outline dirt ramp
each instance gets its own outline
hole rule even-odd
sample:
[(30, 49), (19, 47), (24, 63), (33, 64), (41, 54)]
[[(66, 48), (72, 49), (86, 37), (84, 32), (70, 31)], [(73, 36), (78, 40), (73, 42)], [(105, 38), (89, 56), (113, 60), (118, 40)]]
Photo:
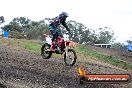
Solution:
[(87, 45), (85, 46), (94, 51), (103, 53), (105, 55), (111, 56), (115, 56), (123, 60), (128, 62), (132, 62), (132, 52), (120, 50), (121, 49), (107, 48), (103, 48), (89, 45)]
[[(0, 83), (4, 86), (8, 88), (131, 88), (130, 85), (126, 85), (126, 87), (121, 87), (120, 85), (104, 84), (82, 84), (84, 85), (79, 84), (79, 79), (78, 75), (77, 70), (78, 65), (80, 64), (84, 65), (84, 62), (77, 62), (74, 67), (65, 66), (64, 62), (63, 62), (62, 58), (52, 58), (48, 60), (43, 60), (39, 54), (31, 53), (26, 51), (13, 49), (6, 46), (0, 46)], [(99, 65), (97, 65), (94, 67), (93, 67), (88, 63), (86, 63), (85, 67), (92, 69), (94, 68), (94, 70), (97, 74), (99, 72), (103, 72), (109, 73), (109, 71), (116, 72), (117, 72), (117, 69), (113, 68), (107, 68), (103, 66), (99, 67)], [(120, 72), (124, 73), (121, 71), (120, 71)], [(89, 69), (88, 70), (89, 72)], [(107, 71), (108, 69), (108, 72)], [(1, 82), (2, 81), (4, 82)]]

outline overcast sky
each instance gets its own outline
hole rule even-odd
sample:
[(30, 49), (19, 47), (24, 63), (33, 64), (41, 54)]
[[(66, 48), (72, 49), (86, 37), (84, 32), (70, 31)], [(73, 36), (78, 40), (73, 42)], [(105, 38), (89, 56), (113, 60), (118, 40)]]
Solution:
[(69, 14), (69, 18), (66, 20), (74, 20), (82, 23), (89, 28), (93, 29), (97, 29), (101, 27), (106, 27), (106, 26), (114, 30), (117, 41), (121, 42), (125, 42), (127, 39), (131, 39), (132, 41), (132, 0), (0, 0), (0, 16), (4, 16), (6, 22), (2, 25), (7, 24), (14, 18), (24, 16), (32, 20), (33, 21), (38, 21), (43, 19), (46, 17), (51, 17), (51, 18), (56, 16), (63, 11), (67, 12)]

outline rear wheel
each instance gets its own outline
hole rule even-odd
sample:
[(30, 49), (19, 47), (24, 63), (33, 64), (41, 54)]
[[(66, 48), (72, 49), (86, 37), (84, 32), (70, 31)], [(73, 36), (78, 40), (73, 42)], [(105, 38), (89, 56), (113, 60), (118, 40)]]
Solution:
[(52, 53), (53, 52), (47, 51), (45, 50), (50, 49), (51, 45), (50, 45), (46, 43), (43, 45), (42, 44), (41, 51), (41, 55), (43, 59), (49, 59), (51, 57)]
[(65, 51), (64, 57), (64, 61), (67, 66), (73, 66), (76, 62), (77, 57), (76, 52), (72, 49), (68, 49), (67, 56)]

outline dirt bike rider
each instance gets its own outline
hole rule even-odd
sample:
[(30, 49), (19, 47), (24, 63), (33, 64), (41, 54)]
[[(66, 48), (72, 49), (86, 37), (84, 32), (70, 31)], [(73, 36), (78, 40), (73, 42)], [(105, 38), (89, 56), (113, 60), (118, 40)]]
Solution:
[[(50, 32), (53, 37), (52, 38), (52, 44), (50, 50), (54, 50), (53, 51), (55, 50), (55, 44), (54, 46), (53, 42), (57, 36), (62, 36), (61, 32), (59, 30), (61, 29), (56, 28), (60, 25), (63, 25), (70, 34), (71, 34), (69, 29), (66, 23), (66, 19), (68, 16), (69, 15), (65, 12), (61, 12), (63, 13), (59, 14), (59, 16), (55, 17), (53, 21), (49, 24), (49, 28)], [(59, 49), (58, 51), (60, 51)]]

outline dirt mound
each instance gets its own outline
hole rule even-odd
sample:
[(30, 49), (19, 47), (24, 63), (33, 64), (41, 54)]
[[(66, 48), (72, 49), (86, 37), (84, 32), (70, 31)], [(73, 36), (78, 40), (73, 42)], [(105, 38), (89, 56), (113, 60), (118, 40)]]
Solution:
[(122, 71), (112, 68), (103, 66), (95, 64), (93, 64), (85, 62), (77, 62), (75, 66), (71, 67), (65, 66), (65, 65), (62, 58), (58, 59), (52, 58), (48, 60), (43, 60), (39, 54), (31, 53), (30, 53), (26, 51), (18, 50), (10, 48), (9, 48), (6, 46), (4, 46), (0, 45), (0, 80), (1, 86), (4, 86), (8, 88), (130, 88), (131, 86), (131, 84), (120, 85), (108, 84), (85, 84), (83, 85), (79, 84), (78, 75), (77, 69), (80, 64), (88, 68), (85, 68), (87, 72), (98, 73), (110, 73), (108, 74), (117, 73), (128, 73), (130, 72)]
[(119, 49), (109, 48), (104, 48), (93, 46), (87, 45), (88, 48), (94, 51), (100, 52), (106, 55), (111, 56), (115, 56), (123, 60), (128, 62), (132, 62), (132, 52), (124, 51)]

